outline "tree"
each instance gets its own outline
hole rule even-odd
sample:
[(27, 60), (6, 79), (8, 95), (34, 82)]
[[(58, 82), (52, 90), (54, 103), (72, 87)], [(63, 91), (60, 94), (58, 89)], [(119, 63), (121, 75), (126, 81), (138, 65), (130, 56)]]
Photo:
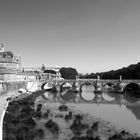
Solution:
[(62, 78), (67, 79), (76, 79), (76, 77), (78, 74), (76, 69), (72, 68), (66, 68), (64, 67), (60, 69), (60, 73), (62, 77)]
[(41, 70), (42, 72), (46, 69), (44, 64), (42, 64)]
[(96, 76), (100, 76), (102, 80), (103, 79), (119, 79), (120, 75), (122, 75), (122, 78), (125, 79), (140, 79), (140, 63), (136, 64), (133, 64), (127, 67), (123, 67), (123, 68), (117, 70), (113, 70), (106, 72), (97, 73), (93, 74), (95, 73), (87, 74), (86, 74), (81, 77), (87, 79), (91, 78), (93, 79), (98, 77)]

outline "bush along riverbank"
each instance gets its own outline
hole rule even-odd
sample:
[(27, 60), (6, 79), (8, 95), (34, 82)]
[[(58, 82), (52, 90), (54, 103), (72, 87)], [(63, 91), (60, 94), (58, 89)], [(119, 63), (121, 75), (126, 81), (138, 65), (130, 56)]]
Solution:
[[(3, 140), (58, 140), (140, 140), (136, 135), (131, 135), (128, 131), (121, 129), (123, 130), (116, 130), (114, 126), (107, 122), (96, 118), (94, 118), (88, 114), (84, 114), (83, 112), (76, 110), (75, 109), (75, 108), (70, 105), (55, 103), (44, 102), (42, 97), (40, 100), (39, 100), (34, 97), (37, 95), (39, 95), (39, 90), (35, 96), (35, 93), (19, 100), (14, 100), (10, 102), (4, 117), (3, 128)], [(42, 90), (40, 93), (42, 94), (43, 92)]]

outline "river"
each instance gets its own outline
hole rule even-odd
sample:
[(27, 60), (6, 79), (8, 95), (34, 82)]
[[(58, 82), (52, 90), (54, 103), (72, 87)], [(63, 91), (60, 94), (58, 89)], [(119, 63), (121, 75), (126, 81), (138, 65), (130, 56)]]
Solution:
[[(112, 89), (104, 89), (103, 93), (99, 94), (95, 94), (93, 91), (93, 86), (87, 85), (88, 86), (85, 85), (82, 90), (82, 92), (79, 97), (79, 95), (71, 92), (67, 92), (65, 89), (61, 95), (63, 97), (64, 95), (65, 102), (68, 106), (69, 104), (69, 102), (74, 102), (74, 105), (75, 109), (80, 110), (91, 115), (95, 117), (97, 117), (110, 122), (118, 128), (122, 128), (127, 130), (133, 133), (137, 133), (140, 137), (140, 99), (133, 97), (131, 97), (128, 93), (122, 94), (115, 93)], [(48, 92), (44, 94), (46, 99), (54, 100), (54, 98), (50, 92)], [(61, 101), (63, 100), (59, 99), (57, 100)]]
[[(71, 130), (69, 129), (72, 123), (73, 123), (74, 115), (79, 114), (77, 113), (83, 114), (83, 118), (84, 118), (82, 123), (86, 123), (89, 127), (93, 122), (98, 121), (99, 123), (99, 129), (98, 133), (102, 140), (108, 140), (109, 136), (111, 136), (117, 132), (121, 132), (123, 130), (129, 131), (130, 133), (135, 135), (136, 133), (136, 136), (140, 136), (140, 98), (133, 97), (130, 93), (124, 93), (122, 94), (114, 92), (114, 89), (107, 87), (104, 88), (102, 93), (94, 93), (95, 89), (92, 85), (83, 85), (82, 88), (82, 92), (77, 92), (74, 90), (70, 90), (70, 88), (65, 86), (61, 92), (57, 92), (53, 90), (51, 91), (40, 90), (32, 93), (29, 99), (34, 101), (34, 109), (37, 110), (38, 105), (42, 103), (42, 114), (43, 114), (49, 110), (51, 111), (50, 115), (47, 119), (43, 117), (39, 119), (35, 118), (34, 119), (37, 125), (36, 126), (37, 129), (41, 129), (40, 128), (44, 131), (45, 135), (41, 140), (55, 140), (55, 139), (59, 140), (70, 139), (74, 136)], [(46, 122), (50, 117), (54, 122), (56, 122), (60, 128), (60, 132), (58, 136), (56, 138), (49, 130), (44, 127)], [(68, 111), (72, 111), (73, 117), (73, 119), (68, 122), (64, 119), (64, 116), (68, 114)], [(14, 99), (17, 100), (22, 100), (29, 96), (26, 92), (25, 94), (22, 93), (17, 96), (19, 97)], [(68, 109), (66, 112), (58, 110), (61, 104), (65, 105), (64, 104), (68, 106)], [(7, 92), (7, 98), (10, 94), (12, 97), (12, 90), (9, 95)], [(83, 134), (84, 136), (85, 134), (86, 130)], [(4, 99), (6, 102), (6, 97)], [(17, 91), (14, 92), (17, 93)]]

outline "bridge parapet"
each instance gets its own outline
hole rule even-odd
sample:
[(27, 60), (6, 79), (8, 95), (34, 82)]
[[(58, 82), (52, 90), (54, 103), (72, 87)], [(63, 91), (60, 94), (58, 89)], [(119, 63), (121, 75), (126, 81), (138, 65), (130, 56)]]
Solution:
[(91, 83), (89, 84), (93, 85), (96, 89), (98, 84), (98, 88), (100, 85), (100, 89), (104, 89), (102, 88), (108, 83), (113, 83), (111, 84), (115, 85), (116, 89), (119, 89), (117, 90), (121, 89), (123, 92), (123, 90), (128, 84), (133, 83), (137, 83), (135, 84), (140, 85), (140, 81), (139, 79), (133, 80), (129, 79), (131, 80), (127, 79), (123, 80), (117, 79), (46, 79), (48, 80), (43, 80), (41, 81), (42, 85), (45, 83), (49, 83), (54, 84), (55, 87), (56, 83), (60, 86), (65, 83), (68, 83), (72, 85), (78, 83), (79, 88), (86, 83)]
[(116, 83), (120, 81), (121, 80), (111, 79), (112, 80), (108, 79), (103, 79), (99, 81), (107, 83), (105, 82), (115, 82)]
[(138, 79), (133, 80), (125, 79), (126, 80), (122, 80), (121, 82), (126, 83), (140, 83), (140, 80)]

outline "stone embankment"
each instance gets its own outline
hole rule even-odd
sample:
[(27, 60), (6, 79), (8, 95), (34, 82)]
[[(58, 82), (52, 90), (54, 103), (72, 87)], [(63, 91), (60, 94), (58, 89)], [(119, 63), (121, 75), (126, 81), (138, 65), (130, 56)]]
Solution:
[[(21, 91), (36, 91), (38, 88), (38, 81), (33, 81), (29, 80), (31, 81), (19, 80), (15, 80), (17, 81), (0, 81), (0, 140), (2, 140), (2, 133), (3, 133), (2, 131), (3, 127), (2, 129), (3, 123), (3, 119), (6, 109), (8, 105), (8, 102), (11, 101), (6, 99), (10, 98), (9, 99), (16, 97), (17, 95), (19, 96), (18, 90), (21, 89)], [(24, 94), (23, 96), (26, 96), (24, 95), (28, 96), (28, 94)]]
[(9, 100), (8, 102), (7, 99), (9, 97), (15, 96), (15, 95), (12, 91), (11, 93), (2, 95), (0, 97), (0, 140), (2, 140), (2, 135), (3, 131), (2, 133), (3, 125), (3, 119), (6, 109), (8, 105)]

